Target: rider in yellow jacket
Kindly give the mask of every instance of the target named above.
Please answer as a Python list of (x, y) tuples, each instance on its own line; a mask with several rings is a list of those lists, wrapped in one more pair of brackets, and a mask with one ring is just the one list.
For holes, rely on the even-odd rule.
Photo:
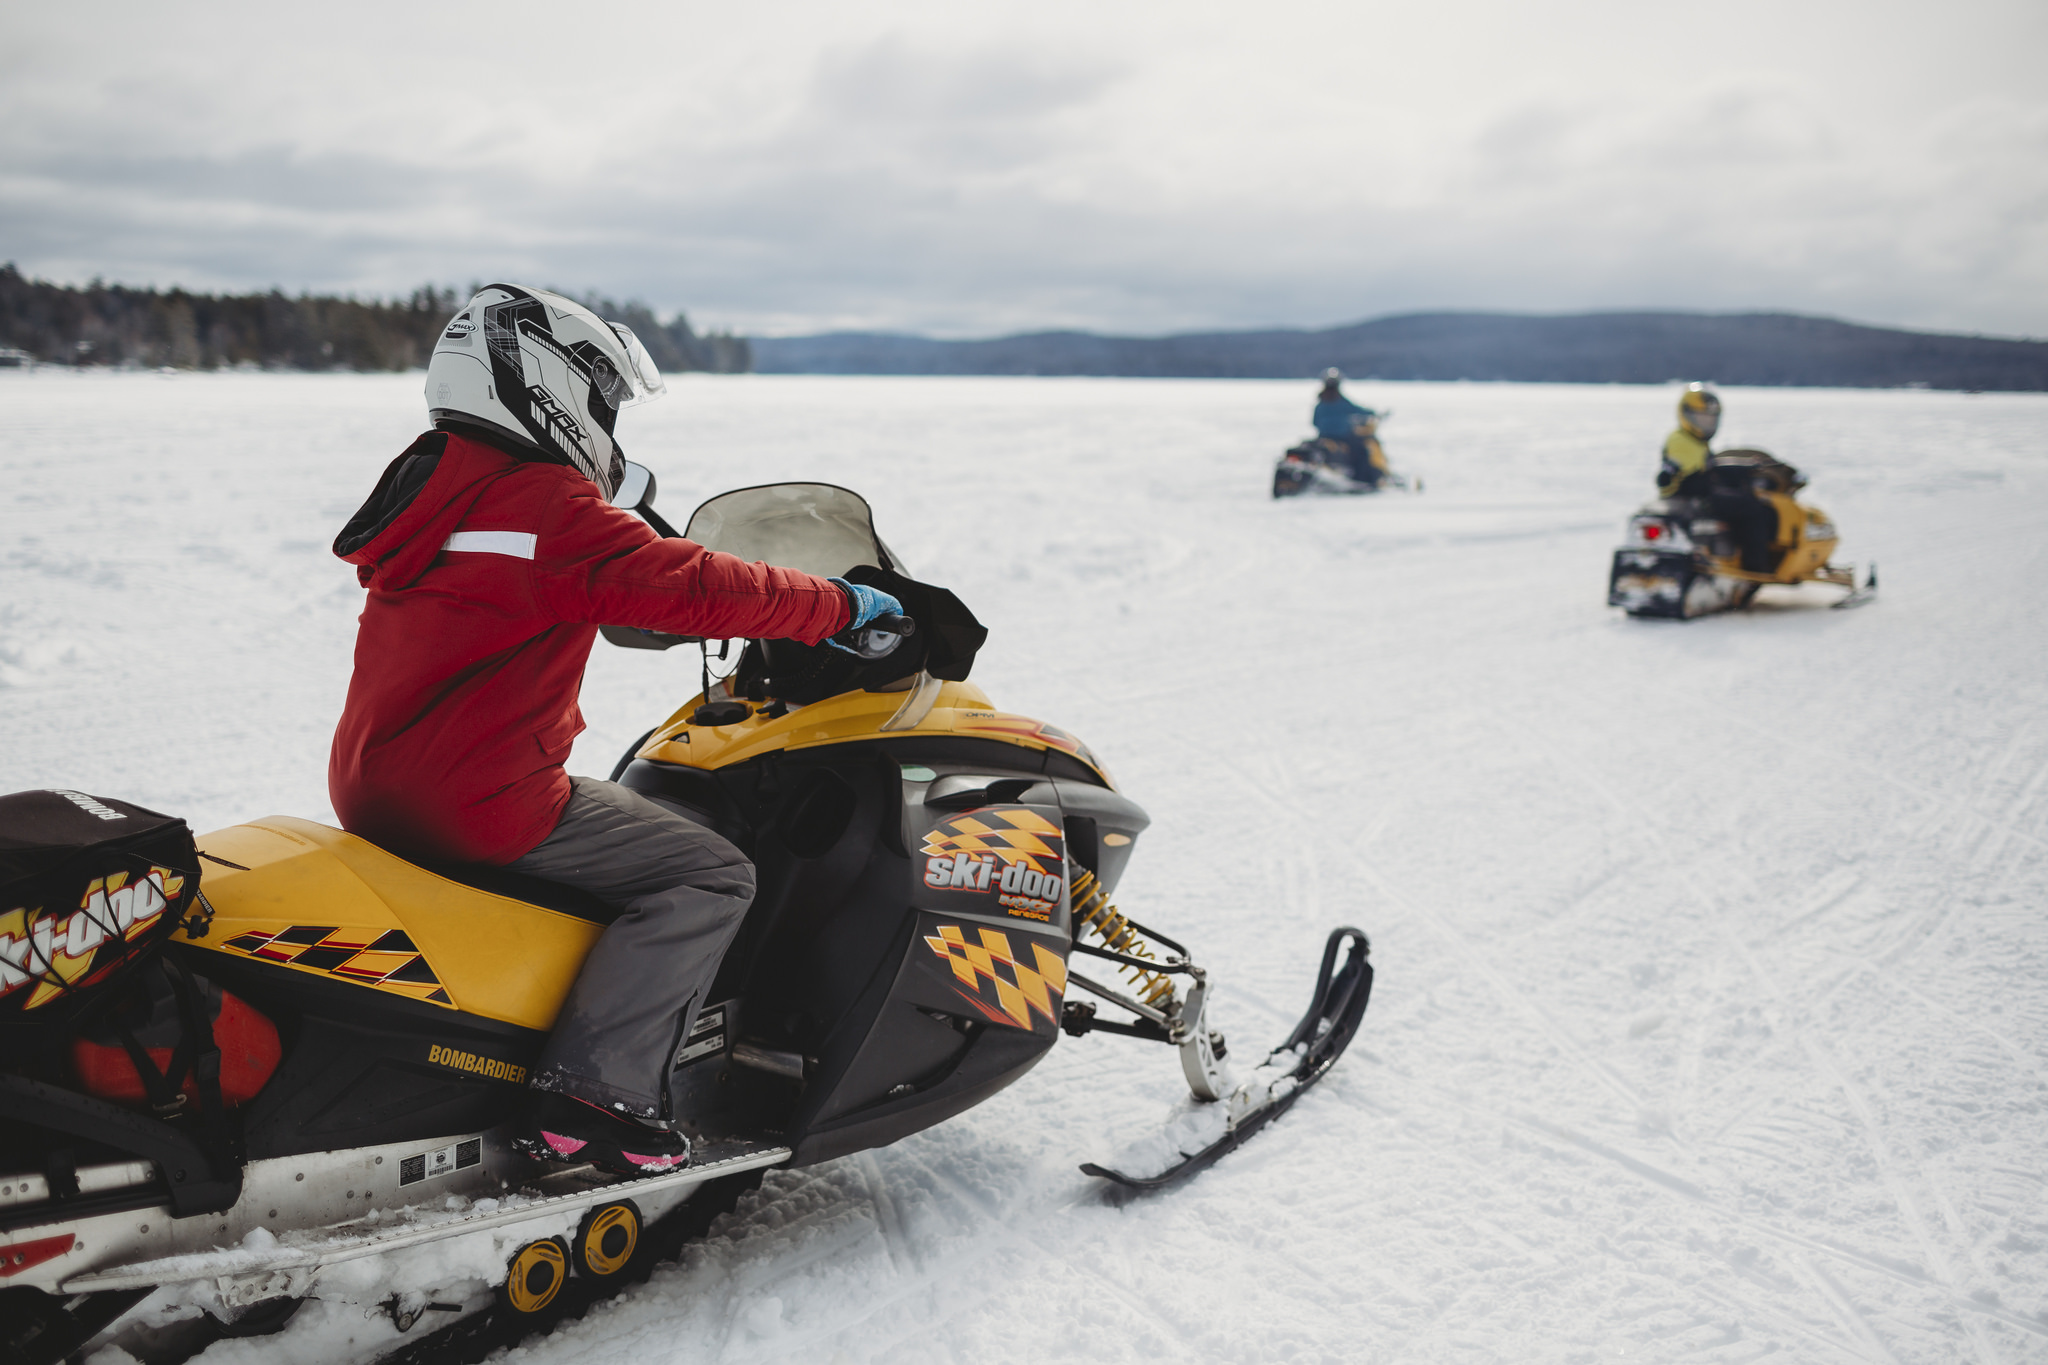
[(1659, 494), (1664, 497), (1706, 495), (1704, 470), (1711, 453), (1708, 443), (1717, 429), (1721, 407), (1717, 396), (1700, 384), (1694, 382), (1681, 397), (1678, 408), (1680, 425), (1666, 439), (1658, 480)]
[(1709, 443), (1718, 428), (1721, 405), (1716, 395), (1701, 384), (1693, 382), (1681, 396), (1678, 408), (1680, 426), (1667, 437), (1658, 474), (1658, 487), (1661, 497), (1697, 499), (1708, 514), (1726, 523), (1739, 543), (1741, 567), (1747, 572), (1772, 573), (1778, 558), (1774, 545), (1778, 530), (1778, 516), (1774, 505), (1752, 493), (1716, 487), (1707, 472), (1712, 454)]

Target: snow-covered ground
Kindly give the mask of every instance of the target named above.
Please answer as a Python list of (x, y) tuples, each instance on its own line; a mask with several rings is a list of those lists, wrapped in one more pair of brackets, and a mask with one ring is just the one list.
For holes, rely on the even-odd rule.
[[(1354, 384), (1354, 397), (1394, 408), (1387, 450), (1429, 483), (1420, 499), (1271, 502), (1270, 459), (1304, 429), (1311, 383), (691, 377), (622, 424), (628, 451), (657, 470), (671, 517), (728, 486), (817, 477), (859, 488), (917, 575), (953, 587), (993, 630), (975, 676), (1000, 703), (1082, 733), (1154, 817), (1118, 899), (1197, 948), (1221, 976), (1215, 1012), (1242, 1052), (1280, 1035), (1305, 1003), (1321, 939), (1342, 922), (1371, 932), (1381, 980), (1361, 1038), (1325, 1084), (1245, 1148), (1173, 1195), (1114, 1206), (1075, 1166), (1136, 1145), (1180, 1111), (1184, 1089), (1171, 1053), (1112, 1037), (1064, 1041), (1035, 1073), (979, 1109), (890, 1149), (771, 1178), (679, 1266), (508, 1358), (547, 1365), (722, 1361), (1751, 1361), (2048, 1361), (2048, 396), (1731, 390), (1723, 445), (1758, 444), (1798, 464), (1843, 529), (1845, 558), (1881, 561), (1881, 600), (1849, 613), (1788, 593), (1739, 616), (1683, 624), (1630, 622), (1602, 605), (1609, 549), (1647, 487), (1675, 392), (1627, 387)], [(325, 546), (422, 419), (418, 378), (38, 373), (0, 375), (0, 790), (62, 784), (183, 813), (201, 830), (276, 811), (326, 819), (325, 747), (347, 680), (358, 588)], [(596, 773), (694, 687), (694, 658), (598, 648), (573, 770)], [(214, 1346), (206, 1362), (362, 1359), (391, 1329), (313, 1304), (283, 1337)]]

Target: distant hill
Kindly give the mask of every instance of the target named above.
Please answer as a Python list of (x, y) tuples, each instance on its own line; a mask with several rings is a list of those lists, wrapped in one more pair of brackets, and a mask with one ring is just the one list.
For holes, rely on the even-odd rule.
[[(306, 370), (401, 370), (424, 367), (441, 329), (468, 295), (427, 286), (405, 299), (388, 301), (285, 294), (220, 295), (94, 283), (79, 287), (26, 278), (10, 263), (0, 266), (0, 364), (44, 363), (212, 369), (245, 365)], [(663, 371), (746, 371), (752, 363), (747, 341), (723, 333), (697, 334), (682, 313), (662, 324), (645, 304), (592, 297), (581, 299), (602, 316), (631, 326)]]
[(1482, 313), (1432, 313), (1392, 316), (1332, 329), (1192, 333), (1151, 338), (1051, 331), (972, 341), (946, 341), (901, 334), (845, 332), (810, 336), (751, 339), (756, 370), (771, 373), (1306, 378), (1332, 365), (1359, 379), (1659, 383), (1676, 378), (1771, 386), (1924, 387), (1973, 390), (2048, 390), (2048, 342), (1906, 331), (1797, 315), (1636, 312), (1546, 316)]

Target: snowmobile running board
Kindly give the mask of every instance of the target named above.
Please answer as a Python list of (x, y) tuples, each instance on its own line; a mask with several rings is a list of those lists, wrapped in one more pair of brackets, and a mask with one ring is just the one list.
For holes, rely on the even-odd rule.
[[(681, 1171), (638, 1179), (599, 1178), (600, 1183), (536, 1198), (497, 1200), (491, 1210), (421, 1216), (404, 1222), (358, 1220), (281, 1236), (279, 1246), (261, 1251), (238, 1247), (159, 1258), (70, 1277), (61, 1287), (66, 1294), (153, 1288), (168, 1284), (282, 1274), (303, 1279), (322, 1267), (471, 1232), (572, 1212), (619, 1197), (677, 1190), (725, 1176), (783, 1163), (793, 1154), (788, 1147), (772, 1147), (695, 1165)], [(542, 1191), (597, 1178), (596, 1168), (584, 1166), (552, 1172), (529, 1185)]]
[[(1150, 1192), (1176, 1185), (1211, 1165), (1283, 1113), (1331, 1069), (1357, 1031), (1369, 1000), (1374, 975), (1367, 936), (1355, 927), (1335, 929), (1327, 939), (1312, 1004), (1289, 1038), (1272, 1052), (1256, 1072), (1222, 1100), (1227, 1116), (1223, 1133), (1157, 1173), (1141, 1176), (1090, 1163), (1081, 1165), (1082, 1172), (1135, 1192)], [(1338, 954), (1348, 942), (1352, 949), (1339, 966)]]

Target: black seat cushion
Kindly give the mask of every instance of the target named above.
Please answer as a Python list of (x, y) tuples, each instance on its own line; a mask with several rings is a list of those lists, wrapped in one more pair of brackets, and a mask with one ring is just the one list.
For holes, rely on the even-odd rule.
[(487, 892), (601, 924), (608, 924), (619, 915), (620, 910), (579, 889), (512, 871), (496, 865), (433, 861), (409, 858), (414, 864), (450, 880)]

